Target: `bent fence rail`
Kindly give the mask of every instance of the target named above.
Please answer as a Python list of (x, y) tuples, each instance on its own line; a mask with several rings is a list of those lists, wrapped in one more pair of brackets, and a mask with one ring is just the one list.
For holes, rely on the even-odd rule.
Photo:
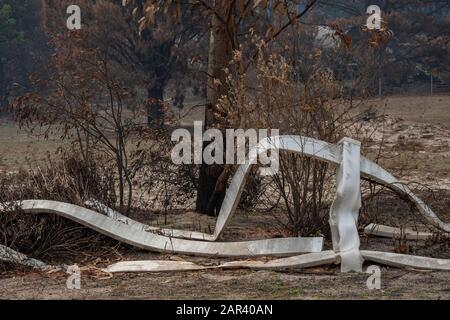
[[(450, 233), (450, 224), (441, 221), (433, 211), (405, 185), (378, 165), (360, 155), (360, 142), (345, 138), (336, 145), (306, 137), (296, 136), (274, 136), (263, 140), (256, 146), (257, 151), (252, 158), (238, 168), (228, 188), (213, 234), (209, 234), (180, 230), (160, 229), (137, 222), (112, 211), (101, 204), (90, 203), (108, 215), (67, 203), (42, 200), (28, 200), (17, 203), (26, 213), (53, 213), (77, 222), (113, 238), (135, 246), (154, 251), (207, 256), (234, 257), (269, 256), (292, 256), (265, 263), (259, 261), (251, 262), (238, 261), (218, 266), (222, 268), (242, 267), (259, 268), (275, 268), (304, 267), (340, 261), (342, 271), (356, 271), (361, 272), (364, 259), (395, 266), (407, 266), (443, 270), (450, 270), (450, 260), (359, 250), (359, 235), (357, 229), (357, 223), (361, 199), (360, 192), (360, 178), (369, 179), (387, 187), (405, 196), (414, 204), (425, 219), (436, 228)], [(321, 251), (323, 238), (294, 238), (270, 239), (235, 242), (216, 242), (234, 214), (246, 181), (250, 168), (256, 161), (257, 155), (270, 149), (282, 150), (301, 154), (306, 156), (338, 165), (337, 182), (337, 193), (330, 211), (330, 224), (332, 232), (333, 251)], [(111, 266), (109, 271), (164, 271), (200, 269), (207, 268), (198, 265), (172, 262), (124, 262)], [(291, 255), (307, 252), (307, 255), (295, 256)]]

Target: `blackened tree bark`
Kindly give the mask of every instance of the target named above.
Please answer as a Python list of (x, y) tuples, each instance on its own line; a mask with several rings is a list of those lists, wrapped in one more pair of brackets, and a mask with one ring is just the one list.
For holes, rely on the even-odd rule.
[[(232, 59), (233, 45), (232, 39), (230, 35), (233, 29), (232, 25), (232, 19), (228, 20), (230, 25), (224, 24), (223, 20), (219, 19), (220, 16), (225, 17), (227, 9), (230, 10), (229, 4), (225, 3), (217, 2), (215, 6), (216, 14), (211, 17), (211, 25), (209, 51), (207, 91), (207, 104), (205, 112), (205, 121), (204, 126), (206, 130), (218, 122), (215, 116), (216, 107), (219, 97), (225, 93), (225, 74), (223, 68), (227, 66)], [(224, 166), (220, 165), (210, 165), (202, 164), (200, 168), (199, 183), (197, 193), (196, 209), (198, 212), (210, 215), (217, 215), (224, 199), (226, 186), (226, 180), (224, 174)], [(229, 15), (233, 14), (229, 11)]]
[(147, 89), (149, 101), (147, 105), (147, 123), (149, 127), (162, 127), (164, 123), (164, 113), (162, 101), (163, 101), (164, 89), (164, 84), (159, 84), (151, 86)]
[[(152, 76), (151, 82), (147, 86), (147, 91), (149, 102), (147, 105), (147, 123), (149, 127), (161, 127), (164, 123), (164, 111), (163, 107), (164, 91), (168, 81), (170, 79), (174, 62), (172, 59), (172, 47), (173, 49), (175, 39), (171, 38), (153, 47), (147, 52), (145, 51), (138, 54), (146, 73)], [(155, 42), (151, 30), (145, 30), (142, 34), (142, 38), (150, 43)]]
[(4, 76), (4, 67), (2, 63), (0, 63), (0, 117), (3, 117), (7, 115), (8, 102), (7, 91), (7, 82)]

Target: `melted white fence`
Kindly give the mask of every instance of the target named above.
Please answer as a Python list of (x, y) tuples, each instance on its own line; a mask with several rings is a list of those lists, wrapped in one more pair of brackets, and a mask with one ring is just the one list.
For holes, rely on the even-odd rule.
[[(372, 251), (360, 251), (357, 224), (359, 211), (361, 204), (360, 177), (371, 179), (408, 197), (427, 221), (436, 228), (450, 233), (450, 224), (441, 221), (433, 211), (405, 185), (375, 163), (360, 155), (360, 142), (345, 138), (335, 145), (326, 142), (299, 136), (276, 136), (262, 140), (258, 145), (256, 155), (238, 168), (229, 186), (217, 220), (215, 229), (213, 234), (180, 230), (162, 229), (146, 225), (130, 219), (96, 202), (90, 202), (91, 206), (107, 214), (101, 214), (93, 210), (66, 203), (42, 200), (27, 200), (16, 204), (29, 214), (53, 213), (74, 221), (120, 241), (152, 251), (219, 257), (290, 256), (268, 262), (254, 261), (237, 261), (220, 265), (213, 268), (231, 268), (246, 267), (256, 269), (264, 269), (303, 268), (328, 263), (341, 263), (342, 272), (353, 271), (361, 272), (364, 259), (394, 266), (444, 270), (450, 270), (450, 260), (429, 258)], [(337, 192), (330, 211), (330, 226), (332, 231), (333, 251), (321, 251), (323, 238), (290, 238), (232, 242), (216, 242), (234, 214), (251, 167), (256, 161), (257, 155), (270, 149), (274, 149), (302, 154), (306, 156), (338, 165), (338, 171), (336, 177)], [(152, 271), (199, 270), (209, 268), (185, 262), (148, 261), (122, 262), (111, 266), (105, 271), (112, 272), (137, 271)], [(295, 254), (310, 252), (299, 256)]]

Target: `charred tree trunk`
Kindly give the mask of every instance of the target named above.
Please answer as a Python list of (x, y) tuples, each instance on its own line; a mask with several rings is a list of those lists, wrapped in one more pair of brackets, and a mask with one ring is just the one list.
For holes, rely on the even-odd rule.
[(0, 104), (0, 117), (6, 117), (8, 114), (8, 99), (6, 93), (2, 90), (0, 90), (0, 99), (1, 97)]
[(4, 76), (4, 67), (0, 62), (0, 117), (3, 117), (7, 115), (8, 104), (7, 87), (6, 80)]
[[(216, 107), (218, 99), (221, 95), (225, 93), (225, 86), (215, 84), (215, 79), (219, 80), (221, 84), (225, 84), (225, 75), (223, 69), (232, 60), (232, 43), (229, 34), (228, 27), (221, 22), (216, 15), (212, 15), (212, 26), (210, 34), (208, 69), (207, 94), (207, 104), (205, 112), (205, 121), (204, 126), (206, 130), (218, 121), (215, 116)], [(197, 194), (196, 209), (198, 212), (210, 215), (217, 215), (224, 199), (226, 186), (226, 181), (223, 177), (224, 165), (210, 165), (202, 164), (200, 169), (198, 190)], [(220, 14), (225, 12), (226, 3), (218, 2), (215, 7), (218, 13)]]
[(158, 84), (155, 84), (147, 89), (149, 101), (147, 105), (147, 123), (149, 127), (162, 127), (164, 124), (164, 115), (163, 104), (162, 104), (164, 92), (164, 87)]

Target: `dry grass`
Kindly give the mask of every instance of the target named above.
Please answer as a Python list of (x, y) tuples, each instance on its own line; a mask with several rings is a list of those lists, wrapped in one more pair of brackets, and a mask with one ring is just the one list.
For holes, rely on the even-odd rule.
[(366, 286), (368, 274), (342, 274), (337, 267), (316, 268), (301, 272), (282, 273), (262, 271), (258, 272), (245, 270), (147, 274), (116, 274), (112, 279), (102, 280), (82, 275), (82, 290), (66, 290), (66, 275), (62, 274), (41, 275), (25, 273), (20, 277), (0, 279), (0, 285), (3, 289), (0, 293), (0, 298), (27, 299), (195, 299), (199, 300), (210, 299), (374, 299), (438, 299), (445, 300), (450, 298), (449, 288), (450, 272), (424, 272), (386, 268), (382, 270), (381, 290), (368, 290)]
[(379, 108), (385, 109), (385, 112), (390, 116), (400, 118), (411, 121), (435, 124), (445, 126), (450, 129), (450, 96), (414, 96), (410, 97), (398, 96), (392, 96), (394, 97), (378, 98), (370, 100), (369, 103)]
[(47, 154), (54, 154), (63, 144), (60, 140), (55, 137), (48, 139), (43, 139), (34, 137), (19, 129), (18, 126), (4, 119), (0, 119), (0, 171), (11, 171), (15, 170), (19, 167), (24, 166), (29, 163), (32, 164), (38, 164), (45, 160)]

